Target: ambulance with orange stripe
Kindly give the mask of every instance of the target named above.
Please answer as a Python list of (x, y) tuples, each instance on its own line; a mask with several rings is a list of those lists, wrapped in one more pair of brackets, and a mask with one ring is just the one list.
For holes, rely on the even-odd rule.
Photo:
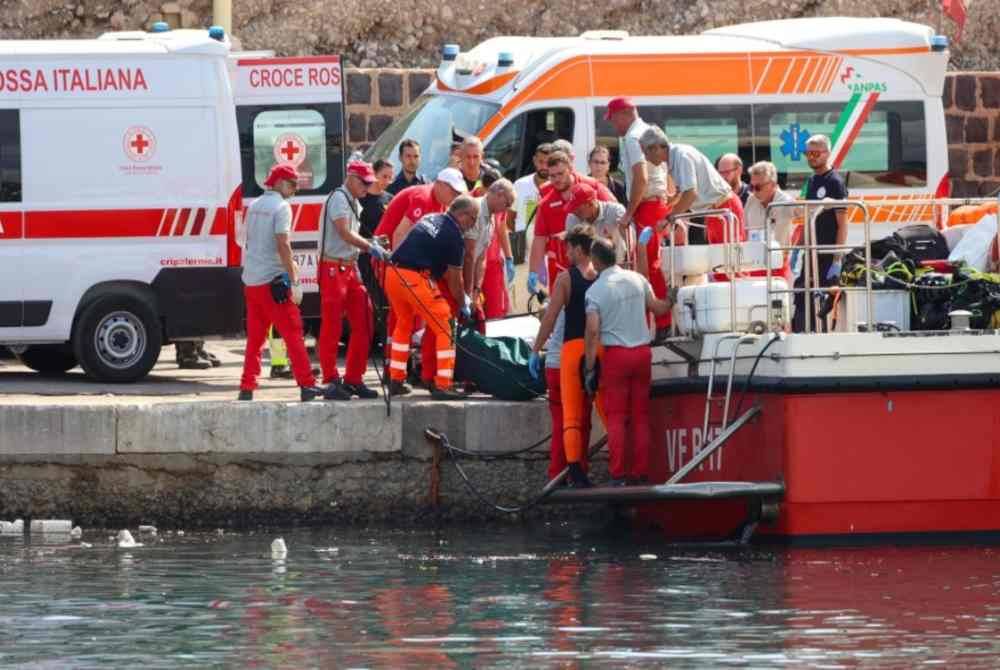
[(275, 162), (294, 163), (304, 178), (295, 202), (294, 246), (306, 280), (315, 276), (316, 233), (322, 199), (342, 181), (343, 147), (341, 65), (337, 56), (282, 60), (267, 54), (234, 54), (222, 29), (172, 31), (163, 23), (150, 32), (113, 32), (92, 40), (0, 42), (0, 344), (11, 348), (23, 363), (40, 372), (61, 372), (80, 364), (90, 376), (103, 381), (131, 381), (147, 375), (167, 342), (243, 332), (241, 254), (236, 233), (244, 199), (259, 196), (265, 175)]
[(497, 159), (510, 179), (530, 173), (535, 145), (561, 137), (575, 144), (577, 169), (585, 172), (588, 151), (597, 144), (608, 145), (616, 163), (619, 140), (604, 117), (606, 101), (621, 94), (634, 98), (645, 121), (659, 125), (672, 140), (694, 145), (713, 160), (724, 153), (737, 153), (746, 166), (764, 159), (776, 164), (782, 188), (797, 193), (811, 173), (804, 155), (806, 141), (812, 133), (832, 136), (851, 195), (873, 201), (873, 221), (897, 224), (933, 219), (930, 206), (876, 206), (879, 198), (927, 198), (948, 193), (947, 145), (941, 97), (948, 58), (946, 40), (927, 27), (894, 19), (866, 18), (807, 18), (736, 25), (692, 36), (636, 37), (618, 31), (598, 31), (567, 38), (497, 37), (463, 53), (456, 45), (446, 45), (435, 81), (406, 116), (384, 133), (369, 152), (369, 158), (393, 156), (401, 139), (409, 137), (421, 142), (425, 171), (429, 174), (446, 164), (453, 135), (478, 134), (485, 140), (487, 157)]

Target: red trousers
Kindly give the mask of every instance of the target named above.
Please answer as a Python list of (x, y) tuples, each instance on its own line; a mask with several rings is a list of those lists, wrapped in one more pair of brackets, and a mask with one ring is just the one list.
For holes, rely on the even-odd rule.
[(548, 469), (548, 479), (551, 480), (564, 470), (568, 466), (563, 444), (563, 414), (562, 410), (560, 368), (551, 368), (545, 367), (545, 373), (548, 396), (548, 403), (551, 421), (550, 458)]
[(483, 307), (486, 318), (491, 319), (503, 317), (509, 312), (509, 299), (506, 286), (505, 267), (504, 257), (502, 253), (499, 235), (499, 225), (507, 225), (503, 223), (495, 226), (495, 233), (491, 242), (486, 251), (486, 265), (483, 281), (482, 292), (484, 299)]
[(348, 384), (362, 384), (371, 341), (373, 311), (367, 290), (362, 282), (356, 265), (321, 262), (318, 271), (322, 318), (318, 350), (324, 385), (339, 380), (337, 365), (338, 351), (342, 330), (343, 318), (347, 318), (350, 328), (350, 335), (344, 380)]
[(269, 328), (273, 325), (284, 340), (293, 373), (299, 387), (315, 386), (315, 382), (303, 336), (303, 325), (298, 307), (290, 299), (281, 304), (277, 304), (272, 297), (270, 283), (256, 286), (244, 286), (246, 308), (247, 340), (240, 390), (251, 391), (257, 389), (257, 379), (261, 371), (261, 350), (266, 340)]
[(651, 348), (647, 345), (631, 348), (606, 345), (602, 359), (600, 386), (607, 418), (609, 457), (609, 473), (613, 479), (648, 477), (650, 436), (649, 415), (649, 396), (651, 381)]
[[(728, 241), (728, 231), (729, 223), (725, 218), (714, 216), (705, 218), (707, 240), (711, 244), (718, 244)], [(747, 237), (743, 207), (738, 195), (734, 191), (730, 196), (719, 208), (731, 210), (736, 217), (740, 241), (745, 241)]]
[[(661, 242), (662, 236), (654, 229), (654, 234), (646, 246), (646, 252), (648, 268), (648, 277), (655, 296), (660, 299), (664, 299), (668, 294), (668, 289), (661, 265)], [(665, 219), (670, 212), (670, 208), (663, 200), (650, 200), (642, 203), (636, 211), (634, 218), (637, 230), (637, 236), (643, 229), (654, 226), (661, 221)], [(671, 316), (669, 312), (656, 318), (656, 326), (658, 330), (671, 327)]]

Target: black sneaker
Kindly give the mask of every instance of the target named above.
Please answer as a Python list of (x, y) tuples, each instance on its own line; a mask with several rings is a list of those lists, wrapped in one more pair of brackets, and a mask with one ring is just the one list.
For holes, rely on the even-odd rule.
[(325, 389), (321, 387), (300, 387), (300, 400), (303, 402), (308, 402), (325, 395)]
[(452, 389), (440, 389), (433, 385), (432, 384), (430, 391), (430, 396), (432, 400), (443, 401), (456, 401), (465, 399), (465, 395)]
[(205, 370), (210, 368), (213, 366), (207, 361), (196, 359), (186, 359), (178, 362), (178, 368), (184, 370)]
[(412, 391), (412, 387), (401, 381), (394, 380), (390, 382), (388, 390), (390, 396), (401, 396), (410, 394)]
[(240, 390), (237, 400), (240, 401), (253, 401), (253, 391), (245, 390)]
[(379, 397), (379, 393), (375, 390), (362, 383), (360, 384), (344, 384), (343, 388), (352, 395), (354, 395), (361, 399), (375, 399)]
[(349, 390), (338, 380), (327, 385), (323, 394), (323, 399), (330, 401), (342, 401), (351, 399), (351, 394)]
[(286, 366), (271, 366), (269, 375), (271, 379), (293, 379), (293, 372)]
[(568, 465), (569, 470), (567, 479), (571, 488), (591, 488), (593, 485), (579, 463), (575, 462)]
[(628, 486), (628, 481), (624, 478), (619, 479), (613, 479), (609, 480), (607, 486), (612, 487), (624, 487)]
[(214, 368), (221, 367), (222, 363), (215, 355), (204, 350), (198, 351), (199, 359), (206, 361)]

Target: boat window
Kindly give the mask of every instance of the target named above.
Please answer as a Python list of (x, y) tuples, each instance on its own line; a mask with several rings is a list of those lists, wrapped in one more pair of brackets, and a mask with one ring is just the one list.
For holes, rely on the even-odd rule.
[(421, 173), (431, 178), (448, 165), (452, 143), (465, 135), (476, 134), (499, 109), (499, 105), (470, 98), (436, 94), (421, 96), (407, 114), (398, 120), (382, 133), (375, 143), (365, 154), (365, 159), (370, 162), (382, 158), (398, 164), (398, 148), (401, 141), (408, 138), (417, 141), (421, 147)]
[[(864, 125), (857, 130), (856, 138), (839, 170), (846, 180), (849, 188), (926, 187), (927, 161), (924, 104), (920, 101), (877, 102)], [(799, 104), (759, 105), (754, 108), (757, 160), (771, 160), (777, 166), (781, 186), (786, 189), (800, 189), (811, 173), (804, 153), (806, 140), (813, 134), (826, 134), (833, 140), (842, 115), (849, 111), (844, 103), (803, 103)], [(842, 132), (852, 132), (849, 124)]]
[[(658, 126), (664, 130), (671, 142), (694, 145), (713, 162), (724, 153), (737, 153), (747, 167), (753, 162), (750, 113), (750, 105), (721, 105), (713, 106), (691, 105), (639, 105), (639, 114), (645, 122)], [(605, 107), (595, 108), (595, 125), (597, 132), (597, 143), (608, 146), (612, 155), (612, 169), (618, 171), (619, 140), (610, 123), (604, 119)]]
[(536, 147), (540, 144), (560, 139), (573, 140), (575, 116), (570, 108), (548, 108), (533, 110), (520, 114), (491, 139), (485, 150), (485, 157), (495, 159), (500, 163), (504, 176), (513, 181), (522, 176), (534, 172), (533, 158)]

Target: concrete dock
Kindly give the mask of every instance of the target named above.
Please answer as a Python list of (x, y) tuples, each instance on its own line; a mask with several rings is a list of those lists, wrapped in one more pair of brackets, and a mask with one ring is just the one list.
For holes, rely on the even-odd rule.
[[(8, 359), (0, 361), (0, 518), (69, 518), (86, 526), (113, 527), (137, 523), (154, 523), (164, 527), (239, 527), (283, 523), (349, 523), (388, 520), (471, 520), (502, 518), (480, 503), (467, 489), (448, 457), (437, 459), (422, 433), (429, 426), (446, 432), (452, 444), (475, 453), (514, 451), (536, 442), (550, 431), (545, 400), (509, 404), (478, 395), (459, 402), (432, 402), (424, 391), (394, 402), (388, 417), (384, 400), (300, 403), (294, 381), (263, 379), (253, 402), (236, 402), (243, 350), (241, 341), (221, 341), (206, 346), (224, 362), (221, 368), (199, 371), (177, 370), (172, 347), (166, 347), (153, 373), (141, 383), (127, 385), (98, 384), (87, 379), (78, 368), (59, 377), (43, 377)], [(546, 482), (548, 442), (533, 452), (512, 459), (483, 461), (468, 456), (458, 461), (484, 497), (509, 505), (531, 498)], [(558, 508), (533, 513), (559, 514)]]

